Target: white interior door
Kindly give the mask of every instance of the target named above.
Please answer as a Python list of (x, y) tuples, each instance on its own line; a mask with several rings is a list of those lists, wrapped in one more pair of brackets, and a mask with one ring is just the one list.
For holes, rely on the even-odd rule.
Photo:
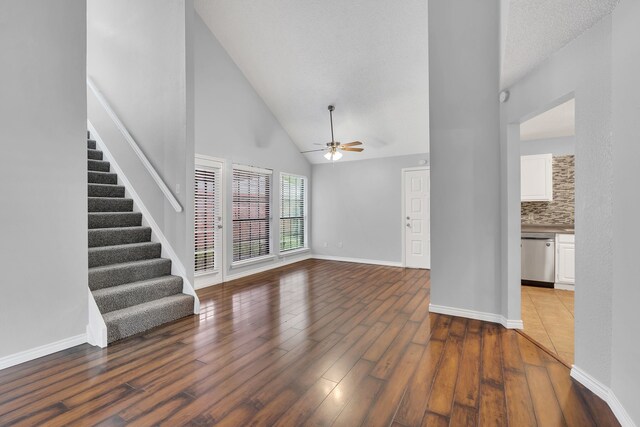
[(200, 288), (221, 283), (223, 279), (223, 197), (223, 163), (203, 156), (196, 156), (195, 162), (194, 215), (194, 261), (195, 287)]
[(430, 180), (429, 169), (424, 169), (404, 171), (404, 211), (405, 215), (404, 219), (405, 245), (405, 266), (411, 268), (417, 268), (430, 269)]

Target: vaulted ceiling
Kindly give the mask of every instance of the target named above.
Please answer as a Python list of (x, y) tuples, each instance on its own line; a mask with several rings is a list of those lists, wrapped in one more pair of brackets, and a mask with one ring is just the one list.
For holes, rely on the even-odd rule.
[(506, 15), (506, 24), (503, 28), (503, 41), (504, 46), (501, 81), (502, 87), (508, 87), (533, 70), (547, 58), (590, 28), (613, 10), (620, 0), (503, 0), (502, 7), (506, 9), (503, 14), (503, 20)]
[[(365, 152), (358, 154), (346, 152), (344, 160), (352, 160), (427, 152), (429, 137), (428, 108), (428, 57), (427, 0), (304, 0), (195, 0), (196, 10), (271, 110), (301, 151), (316, 149), (317, 145), (331, 141), (327, 105), (335, 105), (334, 119), (336, 140), (343, 142), (358, 140), (365, 142)], [(502, 61), (501, 86), (507, 87), (529, 73), (555, 52), (587, 30), (615, 8), (619, 0), (502, 0)], [(311, 153), (306, 156), (312, 162), (323, 162), (322, 153)]]
[[(365, 151), (361, 153), (345, 153), (344, 161), (427, 152), (429, 135), (428, 116), (428, 59), (427, 0), (402, 0), (402, 5), (393, 0), (195, 0), (196, 10), (271, 110), (301, 151), (319, 148), (313, 143), (325, 143), (331, 140), (327, 105), (335, 104), (334, 120), (336, 140), (343, 142), (358, 140), (365, 142)], [(306, 155), (311, 162), (324, 162), (321, 152)]]

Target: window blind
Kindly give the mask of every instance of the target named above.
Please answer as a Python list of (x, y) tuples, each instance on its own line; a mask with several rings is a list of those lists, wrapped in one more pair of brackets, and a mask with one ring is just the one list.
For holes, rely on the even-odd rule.
[(219, 232), (218, 225), (221, 225), (221, 188), (220, 169), (213, 168), (202, 166), (196, 166), (195, 173), (195, 195), (194, 199), (195, 207), (194, 211), (195, 223), (194, 225), (195, 233), (194, 239), (195, 243), (195, 274), (201, 274), (218, 270), (217, 259), (216, 246), (220, 237)]
[(233, 254), (233, 261), (237, 262), (271, 254), (270, 240), (271, 236), (270, 232), (271, 176), (272, 172), (269, 170), (237, 165), (234, 165), (232, 190)]
[(281, 192), (280, 233), (280, 251), (283, 252), (297, 249), (304, 248), (306, 244), (305, 239), (306, 208), (305, 203), (306, 197), (305, 193), (306, 191), (305, 184), (307, 178), (295, 175), (281, 174), (280, 180)]

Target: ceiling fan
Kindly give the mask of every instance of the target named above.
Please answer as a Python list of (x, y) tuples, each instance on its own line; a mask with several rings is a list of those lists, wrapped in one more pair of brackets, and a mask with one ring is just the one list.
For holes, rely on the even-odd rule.
[[(334, 105), (329, 105), (328, 108), (330, 115), (331, 133), (332, 141), (327, 143), (325, 148), (313, 150), (304, 151), (300, 153), (308, 153), (313, 152), (326, 151), (324, 157), (328, 160), (335, 161), (340, 159), (343, 155), (340, 151), (362, 152), (365, 148), (355, 147), (364, 143), (357, 141), (346, 143), (335, 142), (334, 136), (332, 114), (335, 109)], [(316, 143), (313, 145), (326, 145), (322, 144)]]

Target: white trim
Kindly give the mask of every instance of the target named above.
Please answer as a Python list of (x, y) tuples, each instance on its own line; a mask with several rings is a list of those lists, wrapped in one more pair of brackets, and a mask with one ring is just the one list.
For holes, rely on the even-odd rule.
[(240, 268), (251, 265), (269, 261), (276, 259), (276, 254), (272, 253), (270, 254), (239, 261), (235, 261), (231, 263), (231, 269), (235, 269)]
[(298, 257), (291, 257), (291, 259), (287, 259), (284, 257), (280, 260), (271, 264), (253, 269), (232, 274), (227, 274), (225, 277), (225, 282), (228, 282), (256, 274), (292, 264), (310, 259), (313, 256), (310, 254), (305, 254)]
[(429, 312), (479, 320), (500, 324), (508, 329), (523, 329), (523, 322), (519, 319), (508, 319), (502, 315), (493, 313), (482, 312), (478, 311), (459, 308), (431, 304), (429, 304)]
[(233, 169), (250, 172), (254, 172), (264, 174), (273, 175), (273, 170), (271, 169), (262, 168), (248, 165), (238, 164), (234, 163), (232, 166)]
[(162, 249), (162, 257), (171, 259), (172, 263), (171, 270), (172, 274), (182, 277), (183, 281), (183, 293), (194, 297), (194, 314), (198, 314), (200, 310), (200, 301), (192, 285), (188, 280), (184, 266), (178, 257), (159, 227), (135, 190), (101, 138), (93, 125), (88, 119), (88, 127), (91, 134), (109, 162), (114, 172), (118, 175), (118, 179), (125, 188), (128, 194), (133, 200), (136, 207), (142, 214), (145, 221), (152, 230), (155, 238), (161, 243)]
[(569, 284), (559, 283), (555, 283), (554, 285), (554, 289), (564, 290), (571, 291), (575, 291), (575, 285)]
[(86, 327), (87, 341), (89, 344), (103, 348), (107, 347), (108, 343), (108, 336), (107, 327), (103, 317), (99, 309), (91, 291), (87, 288), (88, 298), (88, 323)]
[(222, 270), (217, 270), (215, 271), (211, 271), (198, 275), (194, 277), (194, 284), (196, 290), (219, 284), (223, 282), (222, 277)]
[(120, 120), (106, 99), (96, 86), (90, 77), (87, 77), (87, 85), (93, 93), (100, 104), (116, 126), (153, 179), (176, 212), (182, 212), (182, 208), (178, 201), (158, 174), (154, 168), (139, 147), (125, 126)]
[(628, 413), (617, 398), (611, 389), (578, 367), (573, 364), (571, 371), (571, 377), (583, 385), (607, 403), (620, 423), (622, 427), (636, 427), (636, 425)]
[(295, 249), (279, 252), (278, 254), (280, 258), (288, 257), (296, 255), (301, 253), (305, 253), (310, 251), (310, 248), (306, 247), (302, 247), (302, 248)]
[(395, 267), (403, 267), (402, 262), (389, 261), (354, 258), (314, 254), (312, 257), (315, 259), (335, 261), (344, 262), (356, 263), (377, 265)]
[(70, 337), (51, 343), (0, 358), (0, 370), (1, 370), (42, 357), (79, 345), (83, 344), (87, 342), (87, 338), (86, 334), (82, 334)]
[[(430, 182), (430, 165), (425, 166), (401, 168), (401, 213), (402, 211), (401, 219), (401, 241), (402, 245), (401, 266), (406, 267), (406, 228), (405, 224), (406, 210), (406, 197), (405, 188), (406, 184), (405, 175), (406, 172), (427, 170), (429, 177), (429, 184)], [(431, 249), (429, 249), (429, 263), (428, 268), (431, 269)], [(429, 240), (431, 237), (431, 228), (429, 224)], [(430, 196), (429, 199), (429, 215), (431, 215), (430, 210)]]

